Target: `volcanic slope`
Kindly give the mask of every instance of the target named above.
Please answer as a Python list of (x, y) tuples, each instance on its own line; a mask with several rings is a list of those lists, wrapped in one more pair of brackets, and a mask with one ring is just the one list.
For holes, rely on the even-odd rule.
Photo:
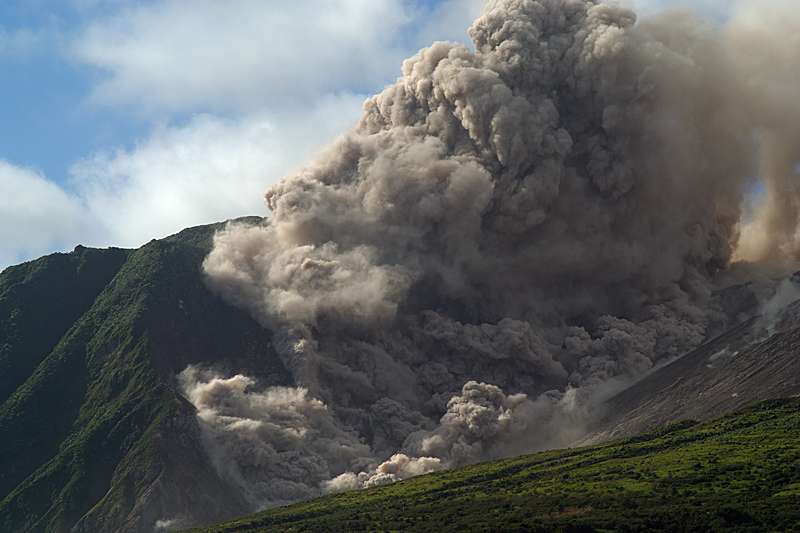
[(683, 421), (638, 436), (585, 448), (546, 452), (425, 475), (390, 485), (321, 498), (191, 531), (202, 533), (297, 531), (525, 531), (530, 532), (665, 531), (798, 531), (800, 520), (800, 399), (766, 401), (706, 423)]
[(797, 326), (800, 302), (794, 302), (781, 312), (767, 331), (760, 316), (748, 320), (733, 329), (652, 373), (607, 401), (603, 407), (604, 415), (594, 422), (593, 431), (574, 444), (585, 445), (633, 435), (682, 419), (709, 420), (744, 406), (767, 399), (800, 395), (800, 330)]
[(188, 365), (216, 364), (223, 372), (232, 367), (249, 372), (265, 385), (285, 384), (289, 376), (274, 356), (269, 333), (247, 315), (213, 296), (204, 286), (199, 265), (210, 249), (215, 226), (195, 227), (135, 250), (77, 248), (70, 254), (56, 254), (6, 269), (0, 276), (0, 531), (86, 531), (152, 531), (157, 524), (192, 526), (236, 516), (249, 510), (239, 489), (219, 479), (201, 445), (194, 407), (173, 392), (175, 376)]

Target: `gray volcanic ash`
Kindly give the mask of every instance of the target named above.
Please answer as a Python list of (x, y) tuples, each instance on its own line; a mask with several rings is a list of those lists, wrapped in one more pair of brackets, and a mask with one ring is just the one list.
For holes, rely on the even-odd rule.
[[(265, 194), (272, 220), (261, 226), (232, 225), (219, 234), (205, 265), (209, 286), (276, 333), (277, 348), (297, 387), (262, 390), (242, 375), (226, 379), (189, 368), (181, 377), (185, 392), (200, 410), (207, 446), (219, 470), (248, 490), (255, 508), (330, 492), (390, 481), (426, 471), (566, 444), (581, 434), (597, 400), (758, 312), (757, 303), (771, 296), (783, 272), (776, 262), (792, 263), (798, 251), (797, 166), (800, 153), (800, 22), (788, 3), (752, 3), (723, 26), (681, 11), (639, 21), (627, 7), (584, 0), (491, 0), (470, 32), (475, 48), (438, 41), (405, 62), (397, 83), (365, 103), (362, 120), (307, 166), (286, 177)], [(746, 281), (751, 304), (732, 311), (719, 288)]]

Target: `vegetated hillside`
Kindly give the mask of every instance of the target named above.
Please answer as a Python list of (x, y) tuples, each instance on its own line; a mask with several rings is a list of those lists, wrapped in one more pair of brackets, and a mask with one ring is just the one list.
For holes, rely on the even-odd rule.
[(128, 258), (129, 251), (119, 249), (99, 250), (77, 247), (72, 254), (55, 254), (8, 269), (0, 275), (0, 402), (5, 401), (16, 388), (22, 384), (36, 367), (49, 354), (71, 326), (90, 308), (95, 299)]
[(95, 250), (79, 247), (71, 254), (56, 254), (7, 269), (0, 275), (0, 516), (0, 531), (152, 531), (157, 521), (182, 520), (187, 527), (241, 514), (247, 509), (239, 490), (216, 477), (200, 443), (194, 408), (173, 392), (175, 375), (189, 364), (208, 364), (221, 361), (255, 375), (265, 384), (285, 384), (289, 377), (274, 356), (268, 333), (244, 313), (230, 307), (207, 290), (201, 279), (201, 263), (210, 248), (216, 225), (188, 229), (173, 237), (149, 243), (138, 250)]
[(215, 526), (191, 530), (196, 533), (298, 531), (542, 531), (800, 531), (800, 399), (766, 401), (706, 423), (683, 421), (634, 437), (585, 448), (546, 452), (431, 474), (380, 487), (325, 497), (248, 516)]

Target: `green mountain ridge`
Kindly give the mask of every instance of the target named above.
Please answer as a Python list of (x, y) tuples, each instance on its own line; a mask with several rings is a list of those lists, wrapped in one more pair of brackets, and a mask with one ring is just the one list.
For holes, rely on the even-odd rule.
[(268, 333), (245, 314), (223, 303), (203, 286), (200, 267), (220, 224), (188, 229), (175, 236), (150, 243), (137, 250), (95, 250), (79, 247), (71, 254), (57, 254), (7, 269), (0, 276), (0, 363), (3, 400), (0, 417), (0, 531), (151, 531), (158, 518), (180, 516), (191, 523), (206, 523), (244, 513), (249, 509), (237, 488), (217, 479), (199, 441), (193, 407), (174, 392), (174, 376), (188, 365), (224, 362), (247, 370), (268, 383), (285, 383), (289, 379), (274, 355)]
[(642, 531), (704, 532), (717, 531), (800, 531), (800, 398), (769, 401), (747, 407), (708, 423), (683, 421), (633, 437), (584, 448), (550, 451), (420, 476), (389, 485), (325, 497), (259, 513), (214, 526), (189, 530), (194, 533), (260, 533), (283, 531), (311, 532), (342, 531), (436, 531), (557, 532)]

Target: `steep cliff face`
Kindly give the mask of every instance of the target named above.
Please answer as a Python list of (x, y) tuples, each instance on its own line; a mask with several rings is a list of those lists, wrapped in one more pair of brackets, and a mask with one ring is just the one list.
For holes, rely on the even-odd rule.
[(3, 370), (0, 413), (0, 530), (14, 531), (149, 531), (210, 522), (246, 512), (239, 489), (218, 478), (203, 449), (194, 408), (174, 392), (174, 376), (190, 364), (245, 369), (266, 385), (288, 384), (289, 376), (274, 356), (269, 333), (244, 313), (232, 308), (211, 294), (203, 284), (199, 265), (209, 249), (216, 226), (193, 228), (135, 250), (92, 250), (80, 247), (70, 254), (57, 254), (5, 270), (0, 277), (0, 365)]

